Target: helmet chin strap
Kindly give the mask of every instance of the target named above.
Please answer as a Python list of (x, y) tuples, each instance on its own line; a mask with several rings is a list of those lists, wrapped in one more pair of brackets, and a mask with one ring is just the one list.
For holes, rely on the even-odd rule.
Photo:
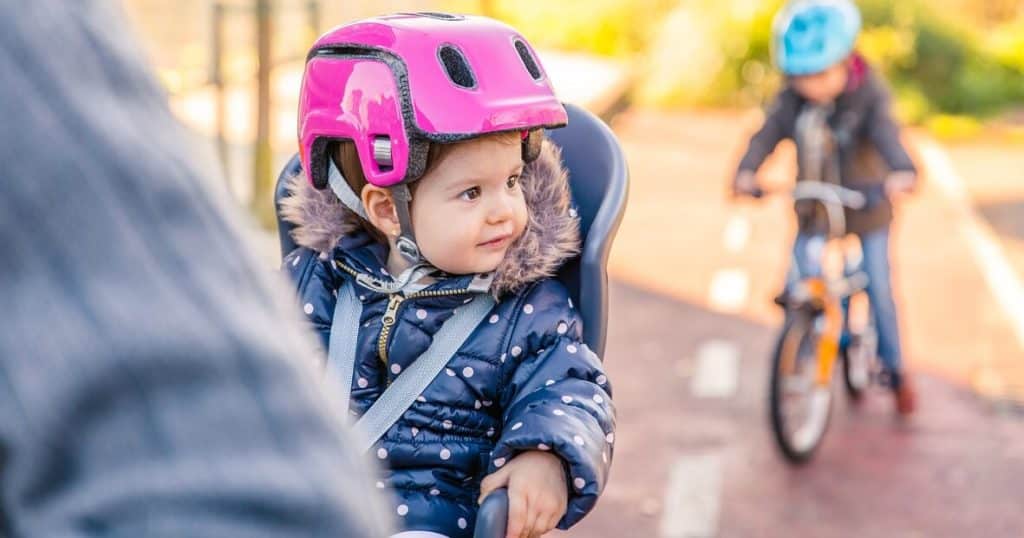
[[(412, 265), (417, 265), (428, 262), (423, 258), (417, 245), (413, 234), (410, 209), (411, 193), (407, 185), (401, 184), (390, 188), (395, 205), (401, 231), (396, 243), (399, 253)], [(353, 190), (331, 158), (328, 162), (329, 170), (329, 187), (344, 205), (365, 220), (369, 220), (365, 209), (359, 197)]]
[(359, 197), (353, 190), (335, 164), (333, 159), (328, 159), (329, 185), (331, 189), (343, 204), (362, 218), (368, 220), (365, 210)]
[(415, 265), (426, 262), (421, 253), (416, 243), (412, 225), (410, 208), (411, 198), (411, 192), (407, 184), (400, 184), (390, 188), (400, 226), (400, 234), (396, 241), (396, 245), (400, 253), (410, 264)]

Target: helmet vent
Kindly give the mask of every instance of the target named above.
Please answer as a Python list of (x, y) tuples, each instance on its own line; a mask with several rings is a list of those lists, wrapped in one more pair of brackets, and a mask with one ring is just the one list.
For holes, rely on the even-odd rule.
[(477, 85), (472, 71), (461, 51), (454, 47), (449, 45), (444, 45), (439, 49), (438, 56), (448, 76), (455, 85), (464, 88), (473, 88)]
[(527, 45), (522, 40), (516, 40), (514, 43), (516, 49), (525, 67), (533, 79), (539, 81), (542, 77), (541, 71)]

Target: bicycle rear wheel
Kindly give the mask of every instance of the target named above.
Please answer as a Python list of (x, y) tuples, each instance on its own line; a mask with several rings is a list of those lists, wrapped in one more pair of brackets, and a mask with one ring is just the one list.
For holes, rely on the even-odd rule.
[(848, 315), (849, 339), (846, 345), (842, 347), (841, 354), (843, 361), (843, 371), (844, 383), (848, 396), (855, 401), (859, 401), (871, 383), (873, 371), (877, 369), (877, 356), (878, 346), (877, 335), (873, 313), (866, 295), (861, 294), (851, 298), (851, 308)]
[(772, 430), (779, 449), (788, 461), (799, 464), (808, 461), (817, 449), (827, 430), (831, 413), (832, 399), (831, 384), (824, 387), (817, 384), (820, 316), (801, 311), (789, 312), (773, 356), (769, 395), (769, 402)]

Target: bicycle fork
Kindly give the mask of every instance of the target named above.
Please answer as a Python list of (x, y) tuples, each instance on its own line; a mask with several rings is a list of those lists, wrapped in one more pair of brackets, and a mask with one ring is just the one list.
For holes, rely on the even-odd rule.
[[(830, 386), (833, 371), (843, 331), (844, 321), (844, 313), (841, 300), (829, 293), (824, 278), (807, 278), (800, 284), (809, 304), (814, 305), (816, 309), (820, 309), (823, 325), (820, 329), (815, 356), (817, 363), (815, 382), (816, 387), (826, 388)], [(784, 365), (786, 371), (794, 371), (794, 355), (790, 355), (784, 359), (789, 363)]]
[(840, 339), (843, 331), (843, 311), (840, 301), (827, 297), (823, 297), (824, 305), (824, 326), (818, 343), (817, 356), (818, 361), (817, 386), (824, 388), (830, 387), (833, 369), (838, 355)]

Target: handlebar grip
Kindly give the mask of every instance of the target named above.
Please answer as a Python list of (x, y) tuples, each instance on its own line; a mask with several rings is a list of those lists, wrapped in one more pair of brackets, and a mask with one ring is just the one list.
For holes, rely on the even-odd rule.
[(864, 190), (863, 193), (865, 197), (865, 204), (864, 209), (870, 209), (875, 207), (887, 200), (884, 185), (880, 184), (878, 185), (874, 185)]
[(473, 536), (477, 538), (504, 538), (507, 527), (509, 504), (507, 490), (503, 488), (494, 491), (485, 498), (479, 509)]

